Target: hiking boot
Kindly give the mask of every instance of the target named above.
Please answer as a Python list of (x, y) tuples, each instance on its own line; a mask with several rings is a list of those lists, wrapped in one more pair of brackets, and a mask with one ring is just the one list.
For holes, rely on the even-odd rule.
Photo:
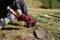
[(20, 21), (25, 21), (26, 22), (30, 20), (32, 18), (29, 16), (24, 15), (26, 14), (22, 14), (22, 16), (18, 17), (17, 20)]
[(1, 21), (0, 19), (0, 30), (4, 28), (5, 24), (2, 19)]
[(25, 21), (26, 22), (26, 26), (29, 27), (31, 27), (35, 25), (37, 21), (38, 20), (31, 20), (31, 17), (30, 16), (26, 16), (24, 13), (22, 16), (17, 18), (18, 21)]
[(31, 27), (35, 25), (37, 22), (37, 20), (30, 20), (30, 21), (26, 23), (27, 28), (28, 27)]
[(0, 25), (0, 30), (4, 28), (5, 27)]

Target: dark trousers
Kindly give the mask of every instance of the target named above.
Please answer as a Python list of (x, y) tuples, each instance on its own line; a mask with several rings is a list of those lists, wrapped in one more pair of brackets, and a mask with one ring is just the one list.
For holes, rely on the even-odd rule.
[(24, 0), (18, 0), (17, 3), (19, 4), (20, 8), (24, 14), (28, 15), (27, 7), (26, 6)]

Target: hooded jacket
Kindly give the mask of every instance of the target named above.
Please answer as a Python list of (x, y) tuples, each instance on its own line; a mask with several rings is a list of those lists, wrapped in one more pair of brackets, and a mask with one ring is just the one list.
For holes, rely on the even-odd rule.
[(0, 18), (2, 18), (6, 17), (7, 13), (8, 13), (7, 6), (10, 6), (15, 12), (18, 8), (19, 9), (21, 8), (19, 7), (17, 2), (15, 1), (17, 0), (1, 0), (0, 3)]

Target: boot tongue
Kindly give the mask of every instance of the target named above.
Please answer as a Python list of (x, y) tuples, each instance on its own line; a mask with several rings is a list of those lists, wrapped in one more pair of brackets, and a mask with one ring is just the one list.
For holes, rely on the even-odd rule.
[(26, 16), (26, 17), (25, 21), (29, 22), (31, 19), (31, 17), (30, 16)]

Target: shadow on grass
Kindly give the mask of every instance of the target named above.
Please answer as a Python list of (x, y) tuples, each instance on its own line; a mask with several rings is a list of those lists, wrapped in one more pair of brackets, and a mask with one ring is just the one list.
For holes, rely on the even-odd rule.
[(20, 26), (18, 23), (9, 23), (8, 25)]
[(4, 29), (0, 29), (3, 30), (21, 30), (18, 28), (2, 28)]

